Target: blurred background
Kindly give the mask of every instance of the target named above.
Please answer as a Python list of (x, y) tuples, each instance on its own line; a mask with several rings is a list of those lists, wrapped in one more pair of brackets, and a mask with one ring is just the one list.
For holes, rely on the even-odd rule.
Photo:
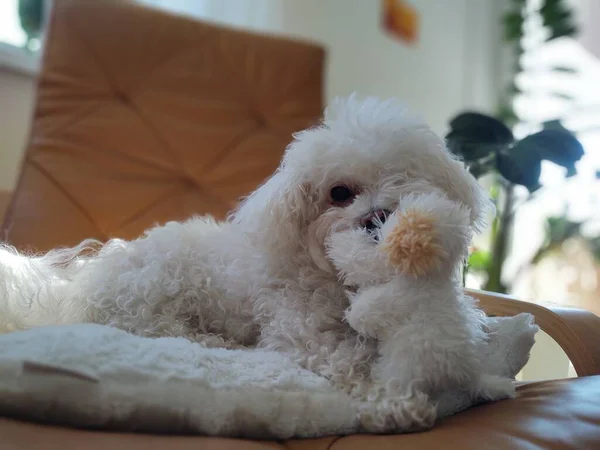
[[(600, 0), (168, 0), (138, 0), (145, 5), (171, 13), (249, 31), (307, 41), (323, 47), (327, 53), (323, 84), (324, 101), (353, 92), (384, 97), (397, 97), (422, 113), (436, 132), (456, 138), (457, 119), (466, 113), (477, 113), (472, 124), (489, 117), (500, 122), (489, 125), (502, 135), (504, 125), (512, 133), (508, 141), (483, 139), (490, 149), (474, 154), (467, 151), (479, 142), (473, 134), (460, 137), (456, 148), (492, 195), (499, 213), (493, 227), (475, 241), (465, 275), (466, 286), (512, 294), (524, 300), (579, 307), (600, 315), (600, 61), (600, 32), (596, 25), (600, 19)], [(23, 158), (28, 145), (37, 98), (36, 85), (43, 68), (41, 58), (53, 2), (49, 0), (0, 0), (0, 216), (4, 214), (15, 190)], [(573, 375), (571, 366), (559, 347), (545, 336), (539, 338), (532, 360), (521, 375), (526, 379), (555, 378)], [(524, 139), (543, 130), (558, 130), (572, 136), (560, 145), (551, 142), (547, 150), (534, 150), (535, 139)], [(104, 0), (78, 0), (87, 4)]]

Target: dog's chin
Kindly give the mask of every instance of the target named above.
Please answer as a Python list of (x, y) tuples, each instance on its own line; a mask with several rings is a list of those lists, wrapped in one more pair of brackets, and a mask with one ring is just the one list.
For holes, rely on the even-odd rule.
[(351, 290), (357, 287), (384, 281), (388, 278), (392, 269), (388, 263), (386, 255), (382, 251), (375, 236), (361, 228), (355, 228), (331, 233), (326, 240), (326, 250), (327, 258), (335, 269), (341, 282)]

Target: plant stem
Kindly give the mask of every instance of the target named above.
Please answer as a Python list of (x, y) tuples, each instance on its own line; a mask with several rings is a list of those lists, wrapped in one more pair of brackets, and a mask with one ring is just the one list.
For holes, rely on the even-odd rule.
[(515, 200), (514, 193), (514, 186), (508, 183), (505, 188), (505, 200), (493, 239), (492, 252), (492, 261), (487, 271), (488, 277), (484, 289), (495, 292), (506, 293), (507, 288), (502, 282), (502, 270), (508, 251), (509, 238), (512, 226), (513, 216), (513, 205)]

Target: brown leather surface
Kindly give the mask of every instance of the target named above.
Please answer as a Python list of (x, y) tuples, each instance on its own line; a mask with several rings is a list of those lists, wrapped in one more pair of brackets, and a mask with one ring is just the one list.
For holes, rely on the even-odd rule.
[(8, 191), (0, 191), (0, 221), (3, 219), (4, 215), (9, 203), (12, 196), (12, 192)]
[(470, 449), (481, 450), (512, 449), (516, 450), (569, 449), (600, 449), (600, 375), (559, 381), (551, 381), (527, 384), (519, 387), (519, 398), (476, 407), (444, 420), (431, 431), (407, 435), (387, 436), (353, 436), (279, 442), (263, 442), (216, 438), (123, 434), (56, 428), (0, 419), (0, 449), (23, 450), (35, 449), (52, 450), (151, 450), (155, 449), (182, 450), (257, 450), (283, 448), (295, 450), (359, 450), (366, 449), (389, 450), (415, 449), (424, 450), (463, 450)]
[(250, 192), (275, 169), (293, 132), (315, 123), (322, 111), (322, 76), (325, 50), (316, 45), (225, 28), (149, 9), (126, 0), (56, 0), (48, 35), (31, 137), (17, 189), (5, 220), (3, 237), (15, 246), (43, 250), (77, 243), (85, 238), (136, 237), (153, 224), (186, 218), (194, 214), (212, 214), (221, 218), (235, 205), (240, 197)]

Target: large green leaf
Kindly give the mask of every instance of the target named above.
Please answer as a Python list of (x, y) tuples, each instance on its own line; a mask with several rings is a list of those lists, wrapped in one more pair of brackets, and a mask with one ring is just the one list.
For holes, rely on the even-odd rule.
[(556, 130), (571, 133), (562, 123), (560, 120), (556, 119), (555, 120), (551, 120), (547, 121), (542, 124), (543, 129), (548, 130)]
[(468, 162), (475, 161), (488, 155), (493, 152), (502, 150), (514, 140), (511, 130), (504, 124), (500, 121), (490, 116), (478, 113), (468, 112), (457, 115), (450, 123), (450, 131), (446, 137), (450, 151), (462, 157)]
[(555, 27), (552, 32), (548, 40), (556, 39), (562, 37), (570, 37), (576, 35), (578, 32), (578, 28), (574, 25), (568, 25), (566, 26)]
[(477, 179), (495, 170), (495, 158), (492, 154), (492, 157), (488, 158), (481, 159), (477, 161), (467, 164), (467, 167), (472, 176)]
[(496, 166), (500, 174), (507, 180), (515, 184), (525, 186), (531, 193), (540, 188), (539, 177), (541, 173), (541, 159), (538, 153), (524, 150), (520, 145), (522, 141), (516, 144), (505, 151), (501, 152), (496, 155)]
[(488, 144), (474, 137), (462, 135), (451, 131), (446, 137), (448, 148), (454, 154), (461, 157), (468, 163), (474, 162), (487, 156), (500, 148), (498, 145), (492, 144)]
[(543, 25), (550, 30), (550, 34), (547, 40), (550, 40), (565, 36), (572, 36), (576, 34), (578, 30), (575, 21), (572, 10), (565, 0), (544, 0), (539, 11), (543, 21)]
[(467, 112), (457, 115), (450, 123), (451, 130), (460, 133), (468, 133), (478, 137), (484, 142), (498, 144), (507, 144), (513, 141), (514, 138), (511, 130), (502, 122), (491, 116), (474, 112)]
[(576, 173), (575, 163), (580, 160), (584, 153), (583, 147), (574, 135), (564, 128), (560, 122), (552, 121), (545, 124), (546, 129), (526, 137), (505, 151), (498, 153), (496, 160), (496, 166), (501, 175), (509, 181), (513, 183), (525, 186), (531, 193), (540, 187), (539, 180), (542, 160), (548, 160), (567, 169), (567, 176), (571, 176)]
[(21, 26), (29, 38), (36, 37), (41, 34), (44, 20), (44, 0), (19, 0), (18, 9), (19, 17)]
[(575, 167), (575, 163), (580, 160), (584, 153), (583, 147), (576, 137), (571, 133), (564, 129), (555, 128), (551, 130), (547, 128), (539, 132), (526, 137), (518, 143), (522, 152), (534, 152), (538, 153), (541, 159), (547, 160), (563, 167), (567, 168), (569, 172), (574, 173)]

